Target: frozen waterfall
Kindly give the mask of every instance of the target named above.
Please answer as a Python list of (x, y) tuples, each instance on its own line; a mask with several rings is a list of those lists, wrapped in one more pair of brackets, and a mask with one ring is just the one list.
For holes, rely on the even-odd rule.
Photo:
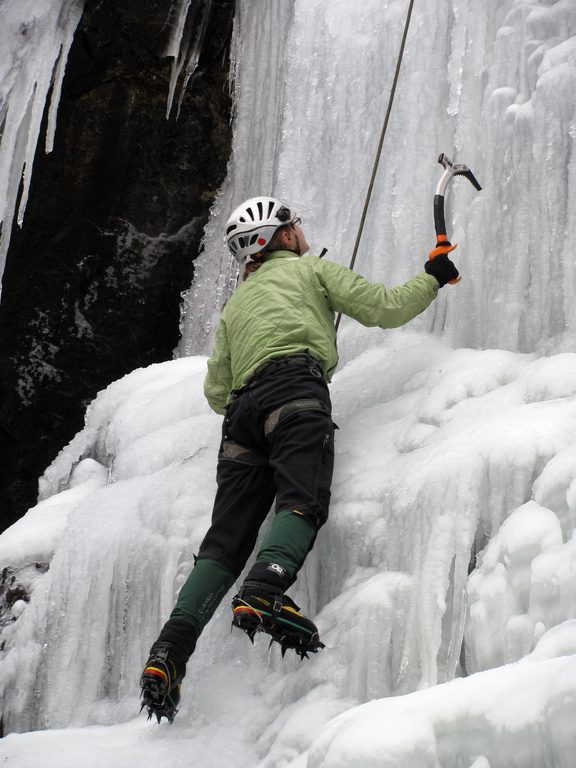
[(252, 194), (275, 192), (301, 215), (315, 251), (328, 247), (328, 258), (347, 263), (355, 238), (405, 18), (406, 0), (238, 0), (233, 47), (235, 122), (232, 159), (205, 233), (205, 250), (186, 298), (179, 359), (132, 372), (100, 394), (88, 409), (85, 427), (41, 477), (41, 502), (0, 537), (0, 562), (29, 598), (13, 602), (13, 621), (2, 629), (1, 687), (7, 739), (0, 741), (0, 761), (15, 759), (19, 768), (49, 768), (153, 766), (183, 762), (239, 768), (532, 768), (572, 768), (576, 746), (573, 723), (576, 715), (576, 391), (574, 243), (576, 239), (576, 5), (573, 0), (502, 0), (494, 9), (470, 0), (416, 1), (396, 102), (357, 266), (369, 278), (397, 284), (419, 271), (434, 240), (432, 206), (441, 150), (470, 166), (485, 189), (480, 194), (458, 179), (451, 188), (449, 228), (464, 279), (407, 328), (386, 333), (344, 320), (340, 336), (342, 363), (331, 388), (339, 430), (331, 515), (292, 595), (316, 620), (327, 649), (302, 664), (230, 630), (229, 600), (225, 600), (200, 640), (185, 679), (182, 709), (173, 726), (152, 727), (138, 717), (138, 677), (147, 651), (189, 570), (210, 518), (220, 423), (201, 395), (206, 358), (220, 308), (236, 282), (237, 272), (224, 248), (223, 224), (233, 204)]
[[(442, 151), (471, 167), (485, 190), (478, 195), (468, 183), (455, 181), (450, 191), (451, 236), (461, 246), (455, 255), (465, 279), (417, 323), (420, 329), (441, 332), (456, 346), (497, 347), (523, 351), (574, 350), (576, 291), (574, 244), (576, 240), (576, 7), (573, 1), (504, 0), (488, 8), (474, 0), (416, 1), (397, 93), (356, 269), (370, 278), (397, 285), (420, 270), (433, 241), (432, 197), (439, 174), (438, 155)], [(236, 100), (233, 151), (228, 174), (206, 230), (204, 254), (197, 263), (197, 276), (185, 300), (180, 354), (210, 353), (215, 320), (238, 274), (223, 243), (223, 225), (232, 207), (251, 195), (273, 193), (287, 201), (301, 216), (314, 253), (327, 246), (329, 259), (348, 264), (353, 247), (388, 98), (407, 9), (405, 0), (363, 0), (355, 3), (312, 0), (278, 3), (255, 0), (239, 3), (234, 30), (234, 91)], [(342, 325), (342, 350), (346, 352), (350, 323)]]

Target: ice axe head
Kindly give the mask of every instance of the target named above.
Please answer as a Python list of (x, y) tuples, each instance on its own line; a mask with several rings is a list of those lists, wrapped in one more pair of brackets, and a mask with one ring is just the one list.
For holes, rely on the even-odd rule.
[(479, 192), (481, 187), (471, 170), (466, 165), (453, 163), (445, 154), (441, 154), (437, 160), (445, 169), (443, 174), (438, 183), (434, 199), (434, 213), (435, 227), (438, 243), (443, 242), (448, 242), (446, 234), (446, 228), (444, 216), (444, 198), (446, 189), (449, 182), (454, 176), (465, 176)]
[(439, 182), (436, 192), (437, 195), (444, 195), (448, 182), (455, 176), (465, 176), (472, 184), (476, 190), (481, 191), (481, 187), (471, 170), (466, 165), (453, 163), (443, 152), (439, 157), (438, 162), (446, 169)]

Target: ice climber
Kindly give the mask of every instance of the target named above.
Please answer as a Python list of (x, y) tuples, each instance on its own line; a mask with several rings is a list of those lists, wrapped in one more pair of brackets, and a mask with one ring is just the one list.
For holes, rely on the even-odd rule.
[(196, 563), (180, 592), (175, 607), (152, 647), (141, 680), (143, 703), (149, 714), (172, 721), (180, 699), (180, 685), (200, 634), (224, 596), (239, 577), (254, 548), (260, 528), (275, 499), (275, 517), (254, 562), (232, 603), (233, 625), (245, 631), (251, 639), (259, 630), (302, 657), (323, 647), (316, 626), (284, 592), (292, 585), (328, 515), (334, 456), (334, 429), (328, 385), (338, 361), (334, 314), (340, 311), (366, 326), (395, 327), (403, 325), (427, 308), (437, 295), (438, 289), (459, 275), (457, 269), (445, 253), (425, 263), (425, 272), (392, 289), (369, 281), (344, 266), (306, 254), (309, 249), (299, 218), (295, 218), (288, 206), (270, 196), (249, 199), (233, 211), (226, 225), (227, 244), (237, 261), (245, 263), (244, 280), (223, 310), (203, 390), (211, 408), (224, 417), (217, 467), (217, 489), (211, 525), (199, 549)]

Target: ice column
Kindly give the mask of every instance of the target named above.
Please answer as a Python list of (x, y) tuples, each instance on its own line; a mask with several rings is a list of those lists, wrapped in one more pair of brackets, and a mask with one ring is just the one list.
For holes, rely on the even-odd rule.
[(217, 196), (205, 231), (203, 252), (195, 263), (195, 277), (192, 287), (183, 297), (181, 330), (182, 338), (178, 353), (182, 355), (211, 352), (214, 322), (227, 298), (235, 288), (238, 275), (238, 265), (232, 258), (225, 244), (223, 235), (225, 222), (235, 202), (259, 194), (269, 194), (276, 190), (281, 141), (282, 112), (285, 107), (285, 90), (288, 79), (284, 51), (293, 11), (292, 3), (270, 3), (265, 0), (254, 0), (250, 3), (238, 2), (234, 24), (231, 55), (235, 110), (232, 154), (227, 177)]

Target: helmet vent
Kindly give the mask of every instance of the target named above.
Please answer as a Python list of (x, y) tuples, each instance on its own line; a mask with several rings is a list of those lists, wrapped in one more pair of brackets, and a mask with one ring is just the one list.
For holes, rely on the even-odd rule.
[(248, 257), (266, 248), (275, 231), (281, 226), (288, 223), (291, 219), (291, 212), (289, 207), (279, 199), (266, 196), (259, 196), (247, 200), (235, 209), (230, 215), (225, 225), (227, 242), (231, 252), (238, 261), (242, 262)]

